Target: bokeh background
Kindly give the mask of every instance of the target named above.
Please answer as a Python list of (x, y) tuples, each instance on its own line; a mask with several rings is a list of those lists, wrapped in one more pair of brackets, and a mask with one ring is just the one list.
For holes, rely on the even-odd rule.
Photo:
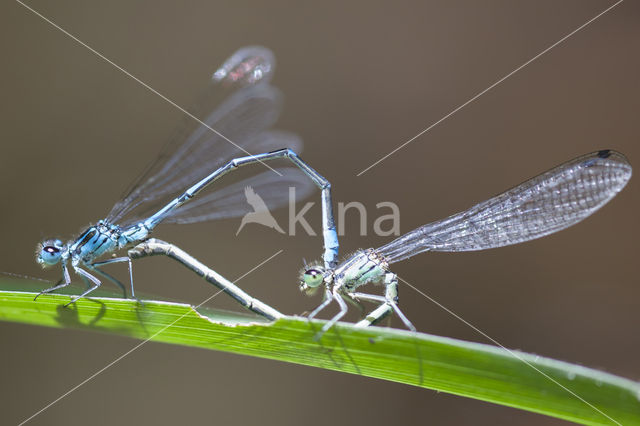
[[(341, 254), (389, 241), (371, 233), (377, 202), (393, 201), (400, 207), (402, 233), (465, 208), (577, 155), (608, 147), (625, 153), (633, 165), (640, 165), (639, 133), (640, 87), (640, 4), (626, 1), (360, 177), (356, 174), (608, 7), (608, 1), (293, 2), (31, 1), (27, 4), (182, 106), (189, 107), (202, 91), (211, 72), (236, 48), (254, 43), (270, 47), (279, 59), (274, 83), (287, 98), (278, 127), (298, 133), (305, 140), (304, 158), (333, 182), (335, 202), (359, 201), (369, 208), (369, 236), (360, 236), (357, 215), (347, 216)], [(125, 188), (158, 151), (182, 119), (183, 114), (19, 4), (5, 1), (0, 7), (2, 153), (0, 186), (2, 237), (0, 270), (57, 279), (59, 270), (41, 271), (32, 258), (35, 244), (45, 236), (72, 237), (86, 225), (103, 217)], [(640, 193), (637, 175), (616, 199), (584, 223), (555, 235), (519, 246), (466, 254), (425, 254), (394, 266), (394, 271), (506, 346), (585, 365), (640, 380), (638, 255)], [(491, 404), (373, 379), (223, 353), (148, 343), (32, 420), (30, 424), (103, 424), (192, 423), (289, 425), (368, 424), (473, 424), (550, 425), (564, 422)], [(132, 339), (87, 332), (0, 323), (2, 424), (17, 424), (134, 346)], [(239, 219), (214, 223), (160, 227), (155, 235), (176, 243), (232, 280), (282, 248), (285, 252), (242, 281), (242, 287), (287, 313), (302, 313), (320, 302), (297, 293), (296, 276), (303, 259), (319, 258), (322, 239), (302, 233), (292, 238), (253, 224), (235, 237)], [(164, 298), (197, 303), (212, 294), (212, 288), (170, 260), (155, 257), (134, 264), (137, 290)], [(432, 303), (401, 286), (401, 305), (420, 331), (481, 342), (485, 339)], [(219, 296), (209, 305), (234, 310), (236, 306)], [(317, 205), (306, 217), (319, 230), (320, 211)], [(286, 224), (286, 211), (275, 216)]]

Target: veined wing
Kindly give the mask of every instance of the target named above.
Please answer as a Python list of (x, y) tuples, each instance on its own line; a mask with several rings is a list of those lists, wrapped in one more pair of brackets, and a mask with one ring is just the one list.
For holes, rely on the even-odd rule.
[[(280, 108), (280, 94), (276, 89), (269, 86), (259, 85), (240, 90), (234, 93), (203, 121), (218, 132), (216, 134), (203, 124), (198, 127), (180, 144), (171, 143), (125, 197), (114, 206), (107, 218), (110, 223), (118, 223), (122, 218), (131, 213), (143, 218), (153, 213), (155, 209), (193, 184), (205, 177), (230, 160), (235, 157), (259, 153), (247, 142), (256, 141), (255, 135), (269, 128), (278, 117)], [(132, 218), (128, 222), (136, 220)]]
[(631, 166), (622, 154), (608, 149), (576, 158), (525, 182), (520, 185), (464, 211), (439, 221), (424, 225), (377, 249), (390, 263), (406, 259), (424, 251), (452, 252), (481, 250), (509, 245), (536, 239), (574, 225), (589, 216), (609, 201), (626, 185), (632, 174)]

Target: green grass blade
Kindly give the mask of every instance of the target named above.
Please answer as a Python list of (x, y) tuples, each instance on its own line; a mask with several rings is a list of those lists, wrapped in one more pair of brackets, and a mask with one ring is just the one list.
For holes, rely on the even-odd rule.
[(269, 324), (247, 315), (207, 311), (196, 312), (190, 305), (162, 302), (146, 302), (142, 306), (131, 300), (108, 298), (84, 299), (66, 308), (61, 306), (69, 301), (69, 296), (46, 295), (33, 302), (34, 292), (0, 291), (0, 320), (45, 326), (93, 330), (162, 342), (230, 352), (307, 365), (414, 385), (518, 408), (586, 424), (640, 424), (640, 383), (592, 369), (516, 351), (511, 352), (492, 346), (418, 333), (378, 327), (360, 328), (341, 323), (330, 330), (317, 342), (313, 338), (324, 322), (289, 317)]

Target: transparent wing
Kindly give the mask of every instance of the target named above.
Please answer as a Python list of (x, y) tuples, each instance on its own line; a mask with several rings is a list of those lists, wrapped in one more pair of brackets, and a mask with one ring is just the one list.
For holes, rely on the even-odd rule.
[(448, 252), (481, 250), (524, 242), (556, 232), (580, 222), (604, 205), (624, 187), (632, 174), (631, 166), (623, 155), (614, 151), (606, 150), (581, 156), (529, 180), (520, 185), (462, 212), (418, 228), (402, 236), (377, 250), (391, 263), (406, 259), (424, 251), (435, 251)]
[[(199, 197), (177, 209), (162, 222), (169, 223), (190, 223), (243, 216), (249, 213), (265, 209), (270, 212), (308, 197), (313, 191), (315, 186), (305, 174), (296, 168), (277, 168), (282, 177), (269, 170), (260, 174)], [(253, 197), (260, 197), (257, 209)], [(248, 187), (252, 195), (245, 193)]]
[[(217, 132), (211, 131), (207, 126), (200, 126), (187, 137), (182, 144), (173, 144), (159, 156), (156, 162), (139, 178), (137, 183), (124, 198), (115, 205), (106, 219), (111, 223), (118, 223), (125, 225), (135, 219), (123, 220), (126, 215), (133, 214), (136, 218), (145, 217), (155, 212), (159, 206), (235, 157), (261, 153), (265, 149), (269, 151), (283, 147), (282, 142), (274, 138), (263, 141), (256, 137), (270, 127), (277, 119), (280, 109), (280, 94), (275, 88), (265, 85), (259, 85), (236, 91), (217, 109), (203, 121)], [(254, 145), (259, 142), (259, 146)]]

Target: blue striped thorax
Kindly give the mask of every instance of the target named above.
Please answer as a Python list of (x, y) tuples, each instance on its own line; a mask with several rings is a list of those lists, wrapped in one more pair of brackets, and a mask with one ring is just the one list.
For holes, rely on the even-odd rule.
[(121, 229), (116, 225), (109, 224), (101, 220), (94, 226), (89, 227), (69, 248), (69, 252), (75, 265), (79, 262), (89, 262), (105, 253), (109, 252), (121, 247)]

